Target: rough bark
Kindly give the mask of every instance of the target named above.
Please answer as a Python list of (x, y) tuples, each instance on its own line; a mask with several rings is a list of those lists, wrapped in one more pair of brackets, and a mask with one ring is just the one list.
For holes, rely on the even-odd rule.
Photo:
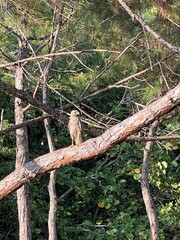
[(171, 90), (164, 96), (150, 104), (142, 110), (118, 124), (105, 131), (103, 134), (95, 138), (88, 140), (82, 144), (78, 146), (70, 147), (63, 148), (36, 158), (23, 166), (17, 169), (10, 174), (1, 181), (0, 182), (0, 200), (6, 196), (19, 188), (23, 185), (41, 176), (45, 173), (76, 162), (83, 160), (87, 160), (101, 154), (105, 152), (117, 144), (125, 140), (129, 136), (139, 131), (144, 127), (150, 124), (160, 117), (171, 111), (177, 107), (180, 103), (180, 83), (175, 88)]
[[(26, 184), (17, 190), (17, 205), (18, 209), (19, 231), (19, 240), (30, 240), (31, 238), (30, 216), (29, 203), (29, 189), (28, 184)], [(26, 127), (23, 127), (16, 130), (16, 169), (18, 169), (22, 166), (27, 162), (28, 162), (28, 142), (27, 131)], [(25, 118), (23, 110), (23, 102), (21, 99), (16, 97), (15, 100), (15, 124), (20, 124), (24, 122)], [(17, 66), (16, 68), (15, 75), (15, 87), (18, 89), (24, 89), (24, 81), (23, 70), (21, 66)], [(19, 58), (23, 58), (26, 50), (26, 42), (24, 39), (20, 39), (19, 42)]]
[[(142, 179), (141, 186), (143, 198), (145, 205), (147, 214), (149, 221), (151, 233), (151, 240), (157, 240), (158, 238), (158, 222), (156, 210), (154, 202), (152, 197), (151, 196), (150, 188), (149, 183), (149, 177), (148, 179), (150, 164), (150, 157), (153, 144), (152, 140), (151, 142), (147, 142), (144, 150), (144, 154), (142, 172)], [(150, 137), (154, 136), (156, 132), (158, 125), (158, 121), (156, 120), (152, 125), (150, 129), (149, 136)]]

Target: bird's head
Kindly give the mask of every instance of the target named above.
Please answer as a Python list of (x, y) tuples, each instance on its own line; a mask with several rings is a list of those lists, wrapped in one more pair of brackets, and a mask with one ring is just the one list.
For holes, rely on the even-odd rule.
[(76, 116), (80, 114), (78, 110), (72, 110), (70, 114), (71, 117)]

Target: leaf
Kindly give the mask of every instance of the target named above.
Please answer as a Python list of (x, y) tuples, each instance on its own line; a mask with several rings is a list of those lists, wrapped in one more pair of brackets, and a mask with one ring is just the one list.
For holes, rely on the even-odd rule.
[(105, 207), (106, 209), (110, 209), (111, 205), (110, 203), (107, 203)]
[(141, 178), (141, 174), (136, 174), (132, 177), (136, 180), (139, 180)]
[(163, 164), (164, 168), (167, 168), (168, 167), (167, 162), (163, 161), (162, 162), (162, 166)]
[(122, 179), (121, 178), (120, 183), (122, 183), (123, 184), (128, 182), (124, 179)]
[(102, 224), (102, 220), (100, 219), (99, 218), (96, 222), (96, 225), (98, 225)]
[(105, 207), (105, 203), (103, 202), (98, 202), (98, 207), (100, 208), (104, 208)]
[(172, 164), (174, 167), (178, 167), (178, 164), (176, 160), (174, 160), (173, 159)]

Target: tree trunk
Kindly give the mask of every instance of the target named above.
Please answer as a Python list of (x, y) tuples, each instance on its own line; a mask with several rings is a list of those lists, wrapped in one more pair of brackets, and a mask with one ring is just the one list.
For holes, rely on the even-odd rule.
[[(51, 240), (57, 240), (56, 221), (57, 200), (55, 185), (56, 183), (56, 170), (55, 170), (50, 173), (50, 176), (48, 188), (50, 200), (49, 205), (48, 225), (49, 237), (48, 239)], [(53, 138), (50, 125), (50, 121), (49, 118), (45, 118), (47, 119), (44, 119), (44, 124), (46, 132), (49, 148), (50, 153), (54, 151), (55, 149)], [(47, 89), (43, 89), (43, 98), (44, 102), (47, 102)]]
[[(152, 140), (151, 142), (147, 142), (144, 150), (144, 154), (142, 172), (142, 179), (141, 186), (143, 198), (145, 205), (147, 214), (149, 221), (151, 233), (151, 240), (157, 240), (158, 238), (158, 222), (156, 210), (154, 202), (151, 196), (151, 194), (149, 184), (149, 180), (148, 176), (149, 174), (150, 160), (150, 156), (153, 144)], [(156, 120), (152, 125), (150, 129), (149, 136), (150, 137), (154, 136), (156, 132), (158, 125), (158, 121)]]
[[(49, 206), (48, 225), (49, 236), (48, 239), (51, 240), (57, 240), (56, 220), (57, 200), (55, 184), (56, 184), (56, 170), (55, 170), (50, 173), (50, 176), (48, 188), (50, 200)], [(47, 105), (49, 101), (48, 97), (49, 95), (49, 90), (46, 85), (47, 83), (48, 85), (48, 75), (49, 75), (52, 63), (52, 59), (48, 61), (43, 70), (42, 76), (44, 84), (43, 85), (43, 104)], [(50, 44), (51, 48), (50, 51), (51, 53), (55, 53), (57, 45), (59, 33), (62, 25), (62, 17), (64, 8), (64, 4), (62, 4), (61, 13), (59, 17), (57, 17), (58, 21), (56, 28), (56, 29), (51, 35), (51, 39)], [(55, 152), (55, 147), (51, 129), (49, 117), (44, 119), (44, 124), (50, 152), (51, 154), (54, 150)], [(57, 5), (54, 9), (54, 16), (59, 15)], [(42, 114), (46, 114), (45, 112)]]
[[(30, 240), (31, 238), (30, 216), (29, 203), (29, 189), (28, 184), (26, 184), (17, 190), (17, 205), (18, 209), (19, 229), (19, 240)], [(22, 166), (27, 162), (28, 162), (28, 143), (27, 130), (26, 126), (16, 130), (16, 169), (17, 169)], [(23, 101), (19, 98), (15, 98), (15, 124), (20, 124), (24, 122), (25, 118), (23, 110)], [(24, 81), (23, 70), (21, 66), (20, 65), (16, 67), (15, 76), (15, 88), (23, 90), (24, 88)], [(19, 59), (23, 58), (25, 54), (26, 50), (26, 39), (21, 39), (23, 40), (19, 40)]]
[(50, 178), (48, 188), (50, 200), (49, 207), (48, 224), (49, 236), (49, 240), (57, 240), (56, 220), (57, 200), (56, 191), (55, 185), (56, 183), (56, 170), (55, 170), (50, 173)]

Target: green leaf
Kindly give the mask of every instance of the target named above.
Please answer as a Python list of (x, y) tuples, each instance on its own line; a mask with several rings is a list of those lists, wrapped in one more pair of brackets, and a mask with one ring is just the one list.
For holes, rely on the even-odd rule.
[(169, 167), (168, 166), (167, 162), (163, 161), (162, 164), (164, 167), (165, 168)]
[(141, 174), (134, 174), (133, 178), (136, 180), (139, 180), (141, 178)]
[(176, 160), (174, 160), (173, 159), (172, 164), (174, 167), (178, 167), (178, 164)]

